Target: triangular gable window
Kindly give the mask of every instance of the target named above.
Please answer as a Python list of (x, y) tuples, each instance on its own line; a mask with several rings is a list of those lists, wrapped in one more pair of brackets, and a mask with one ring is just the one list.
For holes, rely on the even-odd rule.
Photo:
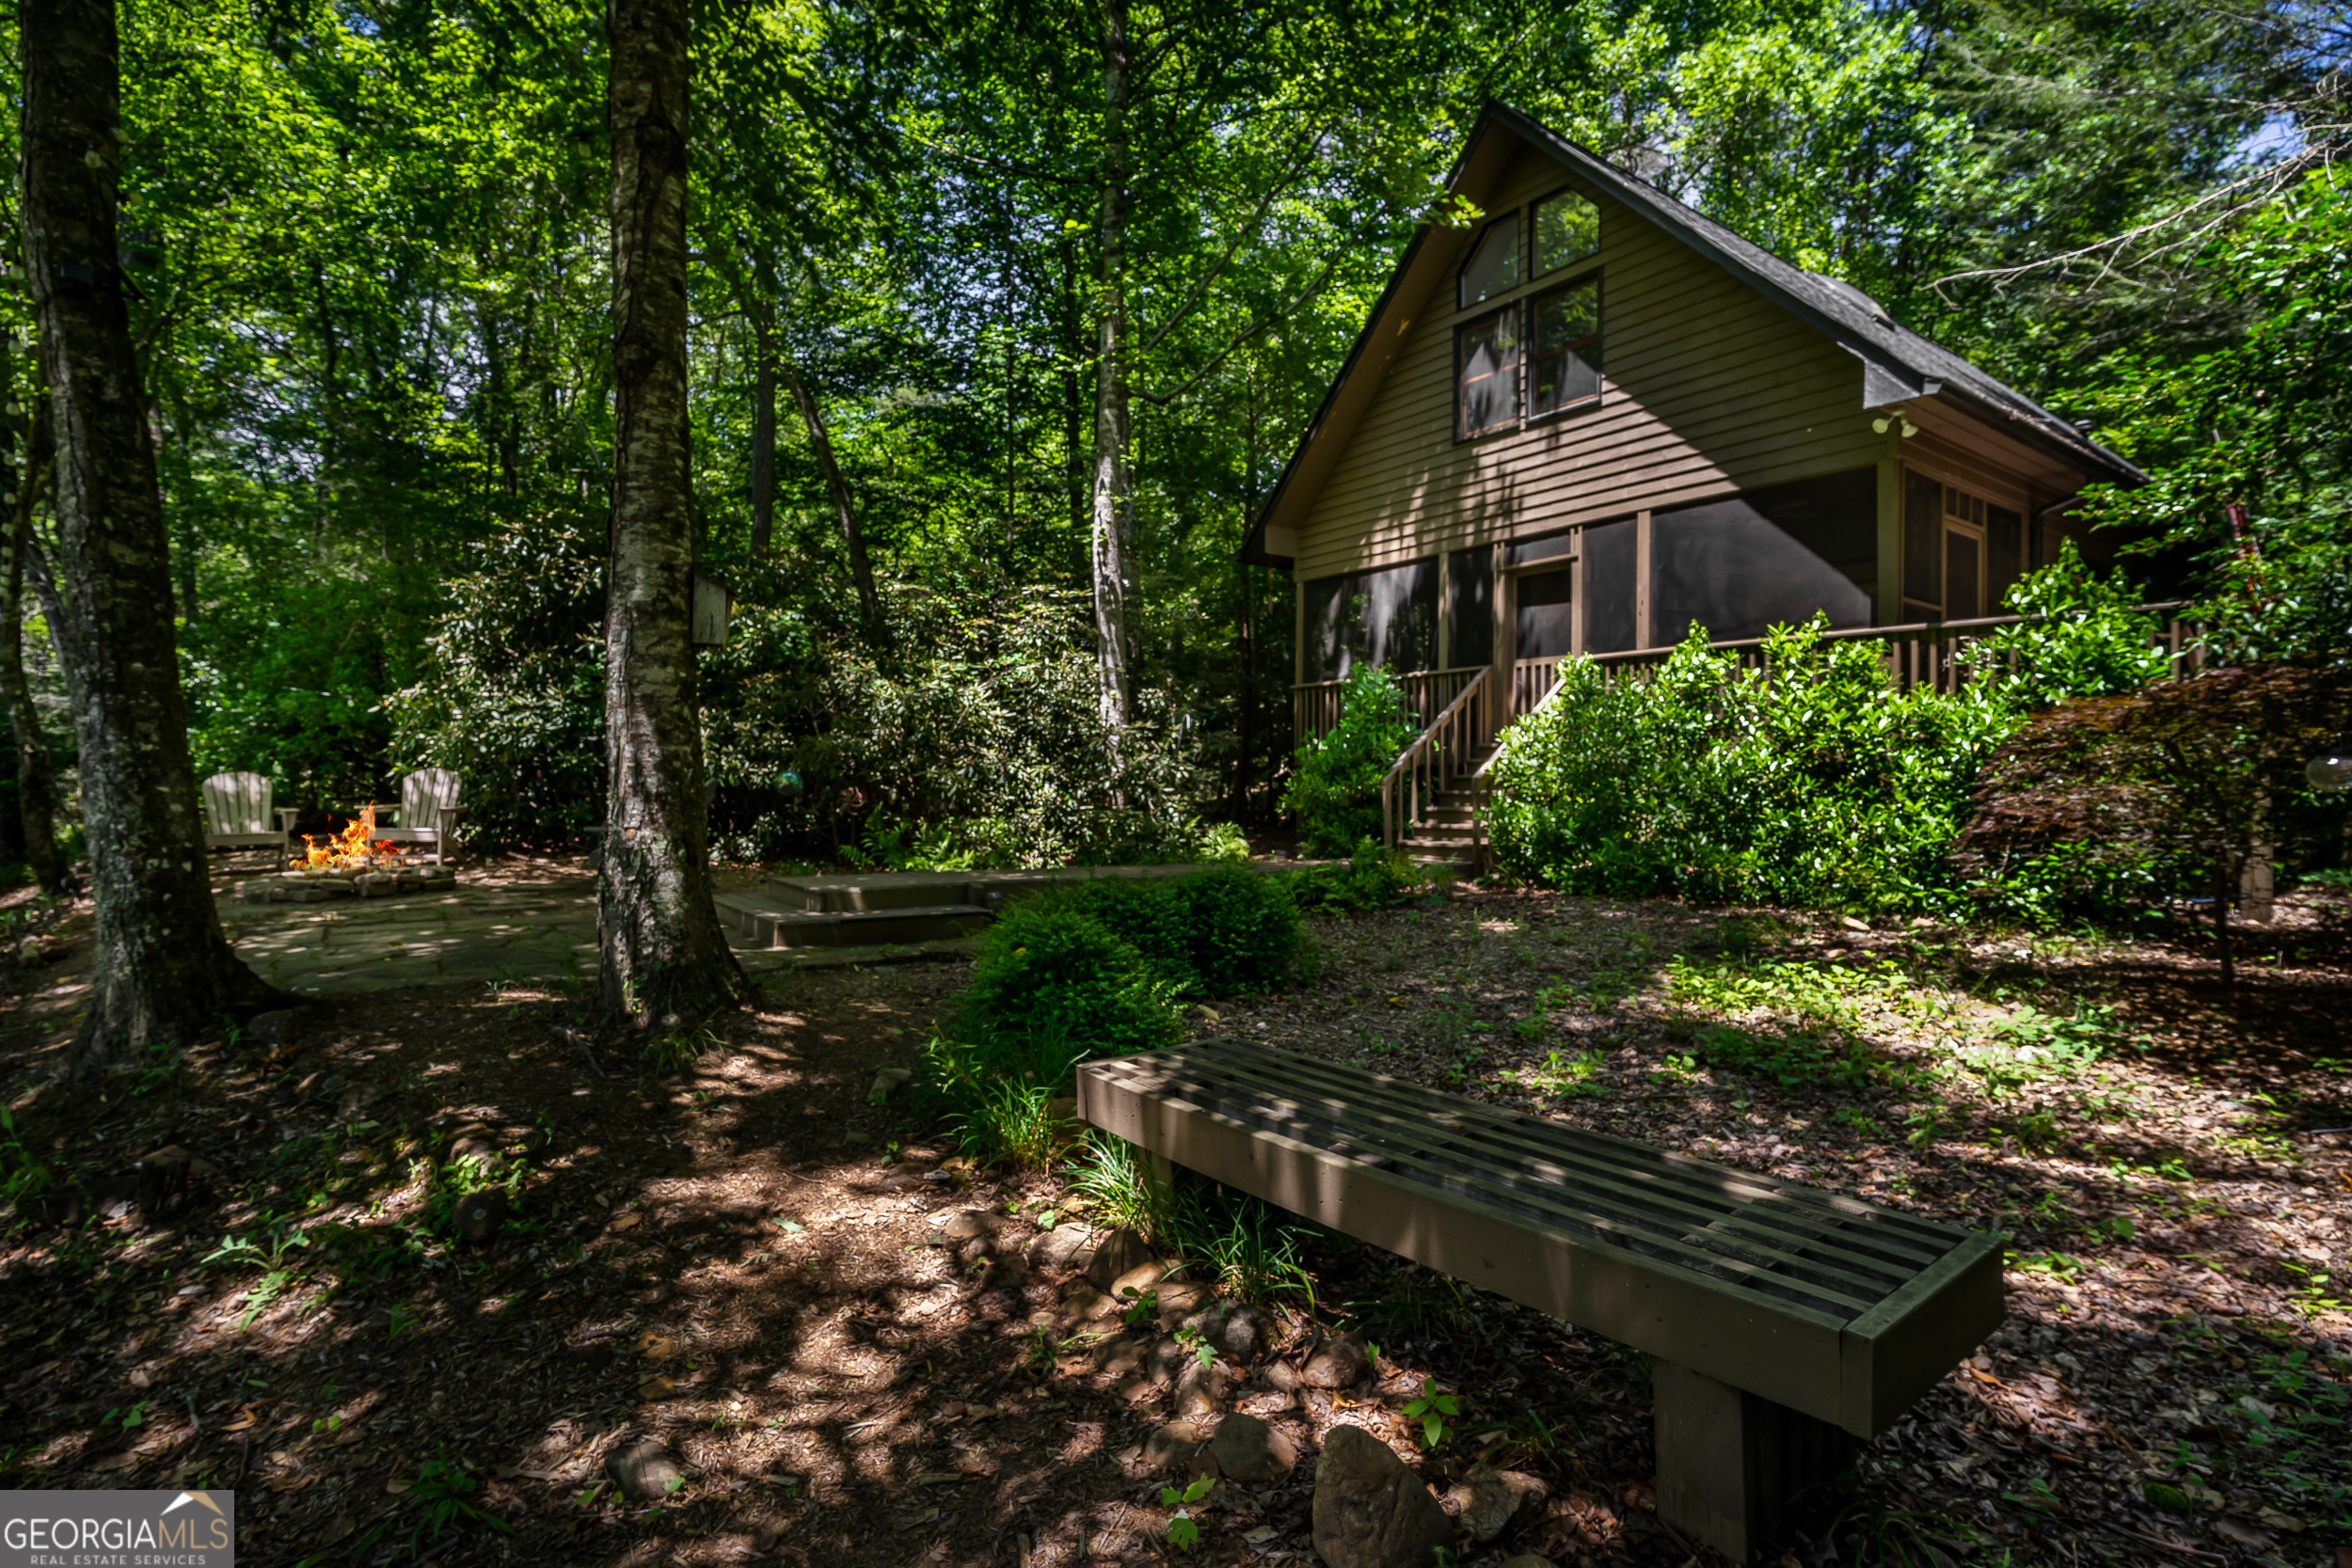
[(1467, 309), (1516, 287), (1520, 280), (1518, 218), (1516, 213), (1493, 222), (1484, 232), (1459, 279), (1459, 308)]

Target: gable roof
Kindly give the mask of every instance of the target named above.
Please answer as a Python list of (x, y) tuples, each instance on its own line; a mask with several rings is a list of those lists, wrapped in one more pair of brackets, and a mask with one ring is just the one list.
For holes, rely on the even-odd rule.
[[(1898, 324), (1867, 293), (1850, 284), (1799, 268), (1505, 103), (1487, 102), (1444, 182), (1454, 191), (1498, 130), (1541, 149), (1613, 198), (1839, 344), (1863, 362), (1865, 409), (1929, 397), (1949, 401), (1983, 421), (2051, 454), (2088, 478), (2137, 486), (2147, 475), (2031, 399), (1947, 348)], [(1311, 450), (1327, 441), (1345, 441), (1355, 420), (1335, 420), (1343, 392), (1358, 375), (1382, 373), (1363, 369), (1366, 353), (1436, 226), (1428, 223), (1417, 230), (1290, 461), (1254, 522), (1241, 552), (1243, 562), (1286, 567), (1290, 559), (1267, 554), (1263, 534)]]

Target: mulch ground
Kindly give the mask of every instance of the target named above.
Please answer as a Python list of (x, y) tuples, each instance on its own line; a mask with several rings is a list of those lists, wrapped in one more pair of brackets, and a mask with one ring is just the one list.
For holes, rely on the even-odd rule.
[[(217, 1041), (95, 1099), (51, 1087), (60, 972), (23, 963), (0, 1073), (24, 1147), (79, 1182), (78, 1224), (15, 1226), (0, 1249), (0, 1486), (233, 1486), (248, 1562), (1016, 1564), (1174, 1560), (1149, 1439), (1173, 1414), (1169, 1385), (1048, 1260), (1027, 1267), (1046, 1212), (1083, 1227), (1058, 1179), (959, 1167), (952, 1144), (907, 1103), (867, 1103), (877, 1067), (912, 1064), (968, 973), (956, 964), (794, 975), (698, 1042), (691, 1068), (660, 1076), (629, 1042), (586, 1026), (579, 998), (520, 985), (384, 993), (314, 1006), (282, 1036)], [(2249, 1563), (2352, 1568), (2345, 1276), (2352, 1111), (2344, 911), (2299, 904), (2258, 945), (2232, 1006), (2195, 946), (2023, 939), (1484, 891), (1378, 915), (1316, 922), (1316, 978), (1192, 1013), (1194, 1029), (1257, 1038), (2012, 1237), (2009, 1324), (1864, 1455), (1860, 1481), (1780, 1561)], [(1281, 1387), (1313, 1331), (1299, 1297), (1276, 1302), (1273, 1351), (1234, 1367), (1224, 1398), (1292, 1434), (1303, 1457), (1290, 1482), (1212, 1492), (1190, 1561), (1305, 1564), (1313, 1450), (1335, 1421), (1368, 1426), (1437, 1482), (1481, 1448), (1550, 1483), (1549, 1503), (1504, 1537), (1461, 1548), (1467, 1566), (1538, 1550), (1558, 1562), (1707, 1562), (1655, 1519), (1645, 1365), (1624, 1348), (1328, 1237), (1307, 1243), (1320, 1317), (1360, 1323), (1382, 1350), (1378, 1380), (1343, 1393)], [(606, 1462), (647, 1435), (683, 1461), (679, 1485), (649, 1503), (614, 1497)], [(1401, 1410), (1430, 1380), (1461, 1399), (1463, 1436), (1426, 1455)], [(478, 1244), (460, 1235), (472, 1189), (512, 1196)], [(87, 910), (61, 917), (62, 945), (87, 944)]]

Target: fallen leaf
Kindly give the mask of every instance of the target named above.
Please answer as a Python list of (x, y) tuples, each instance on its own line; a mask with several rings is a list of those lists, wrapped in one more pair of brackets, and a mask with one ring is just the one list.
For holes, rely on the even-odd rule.
[(1250, 1544), (1262, 1544), (1275, 1539), (1279, 1532), (1273, 1526), (1261, 1526), (1244, 1534), (1243, 1540)]
[(914, 1478), (917, 1485), (927, 1485), (960, 1481), (966, 1478), (961, 1473), (953, 1471), (941, 1472), (937, 1471), (920, 1472)]
[(2273, 1539), (2264, 1531), (2234, 1518), (2225, 1517), (2216, 1523), (2217, 1533), (2229, 1540), (2259, 1550), (2269, 1547)]
[(137, 1463), (138, 1457), (135, 1453), (126, 1450), (105, 1456), (88, 1465), (87, 1469), (99, 1472), (111, 1472), (128, 1467)]
[(270, 1489), (278, 1493), (288, 1493), (301, 1490), (314, 1483), (318, 1478), (314, 1473), (299, 1476), (281, 1478), (271, 1482)]
[(665, 1360), (678, 1355), (681, 1347), (675, 1338), (649, 1329), (641, 1335), (635, 1344), (635, 1354), (644, 1358), (651, 1360)]
[(2272, 1508), (2265, 1507), (2259, 1510), (2256, 1515), (2259, 1522), (2268, 1528), (2293, 1533), (2301, 1531), (2309, 1528), (2305, 1520)]
[(399, 1497), (408, 1491), (413, 1483), (412, 1479), (394, 1477), (388, 1480), (386, 1483), (386, 1493)]
[(224, 1433), (233, 1433), (246, 1430), (254, 1426), (256, 1421), (256, 1405), (247, 1404), (230, 1420), (218, 1429)]
[(128, 1379), (132, 1386), (142, 1390), (151, 1386), (153, 1381), (152, 1374), (144, 1367), (133, 1370)]
[(614, 1219), (609, 1228), (614, 1232), (624, 1232), (634, 1229), (641, 1224), (642, 1216), (634, 1212), (623, 1214)]
[(359, 1428), (353, 1424), (347, 1423), (338, 1431), (332, 1439), (333, 1446), (351, 1446), (362, 1440), (362, 1433)]
[(647, 1401), (670, 1397), (675, 1390), (675, 1382), (667, 1376), (653, 1376), (644, 1380), (639, 1384), (637, 1391), (640, 1399)]

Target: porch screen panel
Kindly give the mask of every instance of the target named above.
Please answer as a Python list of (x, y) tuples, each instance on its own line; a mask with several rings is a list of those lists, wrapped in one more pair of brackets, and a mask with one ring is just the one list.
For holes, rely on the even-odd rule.
[(1875, 579), (1877, 566), (1877, 475), (1875, 467), (1867, 467), (1748, 493), (1741, 498), (1800, 545), (1859, 583)]
[(1524, 660), (1568, 654), (1571, 650), (1574, 607), (1571, 601), (1572, 572), (1564, 567), (1519, 576), (1516, 583), (1517, 634), (1517, 657)]
[(2019, 513), (1995, 506), (1987, 506), (1987, 614), (2006, 613), (2005, 595), (2026, 570), (2024, 519)]
[(1979, 581), (1979, 544), (1978, 540), (1955, 530), (1947, 533), (1946, 602), (1947, 620), (1963, 620), (1974, 618), (1985, 612), (1978, 598)]
[(1434, 559), (1385, 569), (1311, 580), (1306, 584), (1306, 680), (1343, 680), (1357, 663), (1383, 664), (1401, 672), (1433, 669), (1437, 653), (1438, 572)]
[(1452, 625), (1449, 667), (1461, 668), (1487, 664), (1493, 657), (1495, 610), (1492, 549), (1483, 546), (1452, 552), (1447, 574), (1448, 611)]
[(1906, 472), (1903, 515), (1904, 555), (1902, 590), (1905, 597), (1930, 606), (1942, 604), (1941, 583), (1943, 488), (1937, 481), (1915, 472)]
[(1697, 625), (1714, 641), (1757, 638), (1773, 625), (1802, 623), (1819, 610), (1827, 612), (1833, 627), (1867, 626), (1870, 617), (1869, 596), (1838, 569), (1779, 528), (1744, 498), (1654, 515), (1652, 545), (1653, 578), (1651, 600), (1653, 634), (1661, 646), (1677, 642)]
[(1629, 650), (1636, 645), (1636, 523), (1629, 519), (1584, 529), (1581, 546), (1586, 593), (1584, 650), (1595, 654)]

